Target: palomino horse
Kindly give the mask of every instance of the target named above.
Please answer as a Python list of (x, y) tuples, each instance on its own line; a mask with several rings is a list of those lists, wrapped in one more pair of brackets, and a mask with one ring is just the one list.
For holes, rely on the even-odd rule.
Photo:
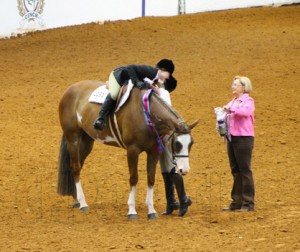
[(59, 105), (59, 118), (63, 132), (60, 149), (58, 177), (58, 193), (61, 195), (72, 195), (75, 201), (73, 207), (79, 208), (83, 211), (89, 210), (80, 181), (80, 173), (86, 158), (92, 150), (94, 141), (98, 141), (111, 146), (121, 147), (127, 150), (127, 159), (129, 168), (131, 189), (128, 201), (129, 209), (128, 218), (133, 219), (137, 218), (137, 213), (135, 207), (135, 191), (138, 180), (138, 162), (139, 154), (144, 151), (147, 153), (147, 179), (148, 187), (147, 191), (146, 202), (148, 209), (148, 219), (156, 218), (156, 212), (153, 205), (153, 189), (155, 178), (156, 167), (159, 156), (157, 150), (158, 143), (160, 143), (160, 136), (170, 136), (170, 143), (168, 148), (172, 148), (173, 160), (177, 167), (178, 172), (185, 174), (189, 171), (189, 152), (193, 141), (190, 134), (191, 130), (198, 122), (193, 123), (191, 126), (187, 125), (174, 109), (168, 105), (154, 92), (150, 92), (148, 103), (150, 111), (144, 110), (142, 99), (148, 100), (143, 97), (151, 90), (141, 90), (137, 88), (133, 88), (129, 98), (120, 109), (116, 113), (112, 113), (106, 123), (106, 129), (102, 131), (93, 129), (93, 123), (98, 115), (100, 105), (88, 101), (89, 97), (95, 89), (104, 83), (97, 81), (86, 80), (74, 84), (67, 89), (62, 98)]

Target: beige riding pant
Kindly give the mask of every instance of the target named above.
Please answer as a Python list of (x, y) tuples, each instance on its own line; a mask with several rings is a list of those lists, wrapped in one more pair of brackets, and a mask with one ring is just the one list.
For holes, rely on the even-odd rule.
[(111, 97), (113, 100), (117, 100), (119, 92), (121, 87), (120, 85), (117, 81), (112, 71), (109, 76), (109, 90)]
[(161, 172), (164, 173), (170, 173), (170, 172), (175, 165), (172, 161), (172, 154), (169, 150), (167, 145), (168, 137), (167, 135), (164, 139), (164, 144), (165, 148), (163, 152), (161, 153), (159, 161), (160, 162)]

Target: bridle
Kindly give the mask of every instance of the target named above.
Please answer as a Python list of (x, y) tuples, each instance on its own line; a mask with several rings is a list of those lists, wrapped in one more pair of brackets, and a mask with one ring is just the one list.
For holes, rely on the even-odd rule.
[[(162, 140), (162, 136), (160, 136), (153, 121), (151, 117), (150, 110), (150, 102), (149, 98), (150, 94), (154, 92), (153, 89), (150, 89), (146, 91), (142, 97), (142, 103), (144, 118), (147, 126), (149, 130), (152, 134), (156, 140), (157, 144), (157, 152), (160, 153), (164, 150), (165, 147)], [(190, 129), (186, 124), (179, 116), (177, 113), (168, 106), (167, 107), (165, 102), (161, 102), (161, 104), (165, 106), (178, 120), (179, 118), (178, 127), (178, 128), (173, 130), (172, 134), (168, 137), (166, 145), (168, 146), (168, 144), (171, 138), (171, 144), (172, 158), (171, 162), (176, 165), (176, 161), (175, 163), (176, 158), (189, 158), (189, 150), (187, 155), (185, 155), (177, 154), (176, 151), (175, 144), (178, 143), (173, 140), (177, 138), (176, 134), (188, 134), (190, 133)]]
[(172, 159), (172, 163), (175, 163), (175, 159), (178, 158), (189, 158), (189, 154), (185, 155), (181, 155), (177, 154), (176, 155), (175, 146), (176, 133), (186, 134), (190, 133), (187, 131), (181, 132), (177, 132), (175, 129), (169, 137), (168, 136), (167, 144), (171, 139), (171, 143)]

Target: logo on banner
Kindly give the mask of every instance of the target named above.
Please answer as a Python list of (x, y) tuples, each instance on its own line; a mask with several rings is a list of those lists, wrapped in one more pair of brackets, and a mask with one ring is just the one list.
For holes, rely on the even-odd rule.
[(22, 27), (23, 27), (32, 22), (34, 23), (38, 23), (40, 26), (44, 26), (45, 25), (41, 14), (42, 14), (45, 3), (44, 0), (17, 0), (18, 2), (18, 7), (19, 13), (22, 18), (21, 22), (20, 23)]

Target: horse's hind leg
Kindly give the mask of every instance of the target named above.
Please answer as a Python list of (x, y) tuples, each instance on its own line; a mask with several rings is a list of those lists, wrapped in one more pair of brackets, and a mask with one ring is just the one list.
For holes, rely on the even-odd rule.
[(91, 151), (93, 146), (94, 141), (87, 134), (82, 131), (75, 137), (71, 137), (67, 145), (70, 155), (71, 166), (73, 173), (76, 190), (76, 197), (74, 197), (75, 202), (73, 206), (73, 207), (77, 208), (78, 207), (82, 211), (86, 211), (88, 210), (88, 206), (86, 202), (82, 187), (80, 180), (80, 173), (85, 159)]

